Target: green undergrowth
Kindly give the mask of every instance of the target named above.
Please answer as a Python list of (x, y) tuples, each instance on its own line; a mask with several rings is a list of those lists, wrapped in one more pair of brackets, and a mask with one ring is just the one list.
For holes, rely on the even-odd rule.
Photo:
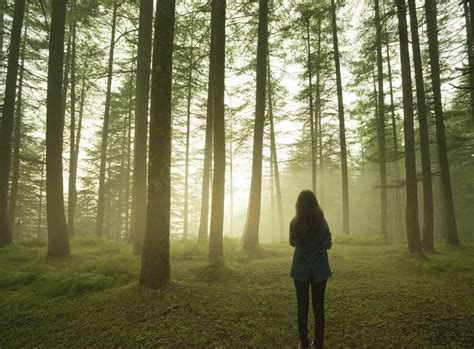
[[(209, 262), (206, 249), (198, 250), (195, 241), (171, 240), (172, 283), (163, 289), (149, 290), (138, 285), (140, 257), (131, 253), (129, 246), (104, 239), (81, 237), (71, 240), (71, 256), (55, 259), (46, 257), (47, 247), (43, 241), (37, 240), (0, 249), (0, 347), (131, 347), (144, 346), (193, 347), (297, 347), (296, 304), (292, 279), (288, 277), (293, 249), (286, 244), (263, 245), (251, 254), (243, 253), (239, 240), (225, 239), (225, 259)], [(474, 343), (474, 246), (453, 247), (440, 244), (433, 253), (409, 254), (405, 246), (389, 245), (385, 241), (336, 236), (330, 255), (333, 276), (327, 286), (326, 301), (326, 345), (332, 347), (471, 347)]]

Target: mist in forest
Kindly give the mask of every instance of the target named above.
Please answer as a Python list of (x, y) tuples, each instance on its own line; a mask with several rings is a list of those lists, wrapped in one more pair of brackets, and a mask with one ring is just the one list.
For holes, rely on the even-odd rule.
[[(295, 347), (339, 347), (473, 347), (474, 240), (474, 0), (368, 0), (251, 0), (0, 0), (0, 347)], [(313, 306), (314, 337), (308, 338), (309, 289)]]

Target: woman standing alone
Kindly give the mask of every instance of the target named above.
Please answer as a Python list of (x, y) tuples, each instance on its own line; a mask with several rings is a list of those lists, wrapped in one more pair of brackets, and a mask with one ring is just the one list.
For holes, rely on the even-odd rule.
[(331, 275), (327, 251), (332, 246), (331, 233), (323, 212), (313, 192), (306, 189), (299, 194), (296, 204), (296, 214), (290, 224), (290, 230), (289, 241), (291, 246), (295, 247), (290, 276), (294, 279), (298, 308), (298, 326), (300, 342), (298, 348), (306, 348), (311, 346), (307, 333), (307, 324), (309, 305), (309, 289), (311, 285), (313, 310), (315, 322), (315, 340), (311, 347), (322, 348), (323, 344), (325, 322), (324, 317), (324, 297), (327, 280)]

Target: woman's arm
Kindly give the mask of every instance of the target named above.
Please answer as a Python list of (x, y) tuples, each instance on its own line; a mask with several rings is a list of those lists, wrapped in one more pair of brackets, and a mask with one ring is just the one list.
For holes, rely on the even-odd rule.
[(332, 245), (332, 237), (329, 226), (326, 220), (324, 220), (323, 224), (325, 225), (326, 237), (325, 241), (326, 249), (331, 249)]
[(293, 220), (290, 224), (289, 233), (289, 242), (290, 246), (295, 247), (295, 235), (293, 227)]

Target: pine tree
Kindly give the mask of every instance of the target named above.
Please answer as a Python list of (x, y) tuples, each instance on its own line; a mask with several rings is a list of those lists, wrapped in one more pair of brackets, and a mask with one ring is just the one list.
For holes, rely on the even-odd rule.
[(143, 242), (145, 230), (146, 212), (146, 184), (147, 148), (148, 110), (150, 82), (150, 68), (153, 22), (153, 0), (140, 0), (140, 7), (139, 31), (138, 40), (138, 48), (135, 101), (135, 126), (134, 163), (132, 217), (130, 236), (133, 241), (135, 252), (141, 253), (143, 246)]
[(411, 252), (416, 252), (421, 251), (421, 244), (418, 217), (418, 200), (416, 170), (415, 145), (413, 104), (412, 85), (410, 66), (408, 35), (406, 16), (406, 4), (404, 0), (396, 0), (398, 20), (400, 47), (400, 57), (402, 73), (403, 106), (404, 114), (405, 159), (406, 175), (406, 197), (407, 201), (406, 208), (406, 223), (408, 247)]
[(0, 247), (8, 245), (12, 243), (12, 234), (9, 222), (8, 211), (8, 191), (12, 144), (12, 137), (14, 122), (15, 96), (18, 72), (22, 28), (25, 9), (25, 0), (16, 0), (15, 5), (10, 42), (10, 52), (9, 52), (7, 73), (1, 123), (0, 134)]
[(162, 287), (170, 281), (170, 203), (171, 189), (170, 185), (171, 145), (171, 99), (173, 50), (175, 15), (175, 0), (162, 0), (157, 2), (155, 25), (155, 33), (153, 51), (151, 104), (150, 115), (149, 173), (148, 184), (148, 196), (146, 226), (140, 279), (140, 284), (150, 288)]
[(261, 205), (262, 169), (262, 154), (264, 130), (266, 95), (266, 90), (268, 46), (268, 0), (259, 0), (258, 44), (257, 49), (256, 97), (255, 118), (253, 147), (252, 168), (252, 175), (248, 211), (243, 236), (243, 248), (248, 251), (253, 251), (258, 247), (259, 239), (259, 229)]
[(69, 241), (64, 208), (63, 187), (63, 167), (62, 163), (64, 119), (62, 101), (63, 72), (64, 56), (64, 39), (66, 12), (66, 1), (62, 0), (53, 0), (52, 4), (51, 27), (49, 50), (48, 71), (47, 110), (46, 145), (46, 195), (48, 230), (48, 256), (55, 257), (59, 257), (69, 255)]
[(225, 111), (224, 102), (225, 78), (225, 32), (226, 0), (212, 0), (212, 15), (215, 16), (215, 43), (213, 44), (215, 48), (214, 55), (215, 65), (214, 72), (215, 76), (213, 94), (213, 114), (214, 118), (213, 122), (214, 132), (214, 170), (211, 217), (209, 241), (209, 257), (212, 259), (223, 257), (223, 234), (224, 212), (225, 180), (226, 147), (225, 142), (225, 119), (224, 115)]

